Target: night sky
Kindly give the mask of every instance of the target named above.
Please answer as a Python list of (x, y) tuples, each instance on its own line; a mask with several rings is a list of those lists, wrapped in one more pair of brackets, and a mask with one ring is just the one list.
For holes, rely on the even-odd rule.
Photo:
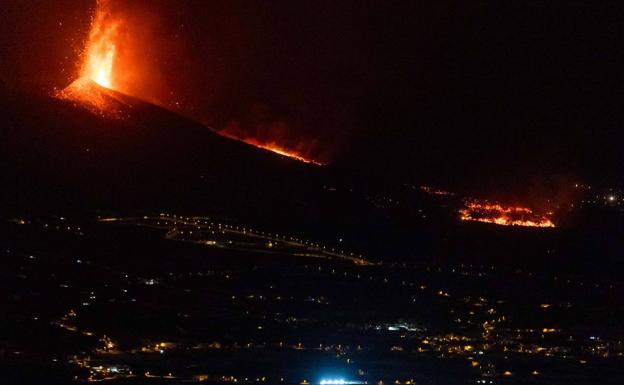
[[(463, 186), (497, 190), (580, 180), (608, 184), (621, 182), (622, 151), (624, 114), (621, 107), (624, 91), (623, 75), (624, 6), (604, 1), (495, 1), (489, 2), (323, 1), (113, 1), (134, 33), (147, 42), (137, 46), (149, 80), (135, 95), (170, 108), (220, 130), (235, 122), (256, 135), (274, 135), (285, 144), (308, 143), (316, 157), (366, 174), (371, 170), (394, 177), (419, 178), (448, 186)], [(68, 85), (76, 75), (94, 1), (63, 0), (49, 1), (5, 1), (0, 12), (0, 78), (6, 87), (31, 92), (48, 91)]]

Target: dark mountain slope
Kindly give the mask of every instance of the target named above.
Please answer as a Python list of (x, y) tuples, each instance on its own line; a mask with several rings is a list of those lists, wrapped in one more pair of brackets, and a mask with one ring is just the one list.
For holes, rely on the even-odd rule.
[(100, 87), (93, 83), (89, 86), (88, 100), (81, 100), (75, 96), (64, 100), (38, 95), (22, 95), (2, 91), (0, 98), (0, 111), (6, 122), (0, 133), (2, 184), (2, 205), (4, 210), (78, 209), (131, 210), (202, 209), (216, 207), (245, 211), (247, 206), (257, 212), (263, 206), (292, 210), (293, 199), (306, 191), (306, 187), (315, 182), (318, 172), (316, 168), (218, 135), (202, 125), (156, 106)]

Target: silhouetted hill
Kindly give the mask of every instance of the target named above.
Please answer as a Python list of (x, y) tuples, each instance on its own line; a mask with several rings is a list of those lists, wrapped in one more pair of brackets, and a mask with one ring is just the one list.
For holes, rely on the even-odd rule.
[(200, 211), (207, 208), (236, 208), (236, 212), (251, 209), (258, 211), (264, 205), (273, 206), (274, 201), (287, 208), (291, 196), (297, 196), (307, 183), (314, 180), (317, 171), (314, 167), (218, 135), (202, 125), (159, 107), (101, 87), (92, 83), (81, 86), (88, 88), (88, 101), (71, 94), (63, 100), (40, 95), (15, 95), (1, 94), (0, 109), (4, 122), (0, 138), (2, 171), (2, 205), (8, 210), (77, 210), (110, 209), (155, 210), (193, 208)]
[(62, 99), (39, 95), (26, 95), (8, 91), (0, 92), (0, 112), (3, 122), (0, 134), (0, 213), (4, 217), (15, 214), (36, 217), (48, 214), (93, 217), (99, 213), (127, 215), (166, 212), (194, 215), (213, 215), (282, 234), (303, 235), (346, 250), (359, 251), (375, 259), (459, 261), (467, 263), (496, 263), (504, 266), (539, 265), (546, 259), (559, 269), (563, 263), (573, 271), (581, 271), (594, 261), (586, 256), (595, 252), (604, 260), (618, 260), (621, 253), (621, 217), (585, 217), (579, 222), (572, 212), (572, 225), (550, 230), (528, 229), (461, 223), (456, 212), (462, 196), (442, 199), (428, 196), (417, 186), (391, 177), (401, 170), (394, 170), (382, 178), (365, 166), (351, 168), (340, 165), (318, 167), (303, 163), (220, 136), (208, 128), (162, 108), (100, 87), (93, 83), (74, 84), (88, 89), (87, 97), (64, 94)]

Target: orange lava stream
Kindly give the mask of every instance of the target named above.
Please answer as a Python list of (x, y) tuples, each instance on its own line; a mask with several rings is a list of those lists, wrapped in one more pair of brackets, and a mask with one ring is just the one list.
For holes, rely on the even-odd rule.
[(280, 155), (294, 159), (298, 161), (319, 166), (324, 166), (327, 164), (304, 156), (300, 153), (294, 150), (287, 149), (273, 142), (269, 143), (264, 143), (252, 138), (241, 138), (230, 134), (220, 130), (219, 134), (260, 148), (271, 151)]
[(459, 210), (461, 220), (466, 221), (475, 221), (500, 225), (507, 226), (542, 227), (556, 227), (551, 219), (544, 215), (535, 214), (531, 209), (525, 207), (505, 206), (498, 204), (493, 204), (481, 201), (470, 201), (465, 203), (465, 207)]
[(308, 159), (296, 153), (285, 149), (274, 144), (267, 145), (251, 143), (248, 141), (245, 142), (256, 146), (276, 153), (306, 163), (314, 164), (320, 166), (326, 165), (325, 164), (312, 159)]

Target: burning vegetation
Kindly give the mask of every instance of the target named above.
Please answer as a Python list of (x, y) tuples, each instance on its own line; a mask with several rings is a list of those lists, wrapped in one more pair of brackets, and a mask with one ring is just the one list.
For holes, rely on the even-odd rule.
[(481, 200), (466, 200), (464, 206), (459, 211), (461, 220), (466, 221), (475, 221), (507, 226), (542, 227), (556, 227), (551, 219), (549, 213), (543, 215), (536, 213), (531, 209), (525, 207), (515, 206), (505, 206), (498, 203), (492, 203)]

